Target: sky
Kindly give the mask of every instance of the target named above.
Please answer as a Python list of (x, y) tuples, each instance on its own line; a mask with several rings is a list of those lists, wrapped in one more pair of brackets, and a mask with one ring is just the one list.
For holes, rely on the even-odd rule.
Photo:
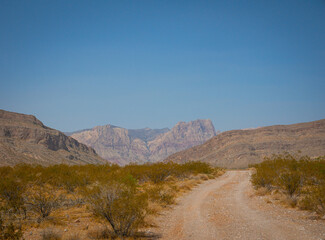
[(107, 124), (111, 124), (131, 129), (148, 127), (153, 128), (171, 127), (180, 121), (189, 121), (197, 119), (211, 119), (216, 129), (222, 131), (279, 124), (287, 124), (325, 119), (325, 0), (304, 1), (296, 0), (249, 1), (245, 0), (204, 1), (152, 0), (117, 1), (47, 0), (36, 1), (0, 0), (0, 109), (34, 115), (48, 126), (63, 131), (73, 131)]

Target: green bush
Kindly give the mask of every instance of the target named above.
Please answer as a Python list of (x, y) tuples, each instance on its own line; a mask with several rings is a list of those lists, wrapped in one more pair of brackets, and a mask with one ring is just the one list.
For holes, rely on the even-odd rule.
[(278, 155), (273, 155), (272, 157), (266, 158), (264, 162), (254, 165), (256, 171), (252, 176), (251, 180), (253, 185), (256, 187), (265, 187), (270, 190), (273, 188), (281, 190), (287, 194), (292, 199), (297, 199), (300, 201), (299, 205), (301, 208), (311, 210), (321, 214), (325, 214), (325, 157), (320, 157), (316, 159), (312, 159), (307, 156), (296, 156), (285, 153)]
[(121, 236), (130, 236), (141, 226), (145, 225), (144, 219), (146, 215), (148, 206), (148, 198), (146, 194), (137, 192), (137, 186), (136, 181), (130, 174), (122, 178), (114, 180), (107, 184), (98, 186), (86, 192), (86, 197), (95, 214), (105, 219), (113, 230), (116, 235)]

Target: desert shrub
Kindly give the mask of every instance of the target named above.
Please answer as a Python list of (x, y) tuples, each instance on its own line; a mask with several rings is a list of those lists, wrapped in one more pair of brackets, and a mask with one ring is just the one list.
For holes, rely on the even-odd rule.
[(172, 164), (157, 163), (152, 165), (148, 168), (146, 175), (147, 175), (148, 179), (154, 183), (159, 183), (165, 180), (166, 178), (167, 177), (173, 174), (173, 170), (171, 166), (170, 165)]
[(95, 183), (105, 183), (117, 175), (130, 174), (140, 182), (151, 181), (155, 183), (163, 182), (168, 176), (173, 176), (179, 178), (186, 177), (191, 174), (212, 174), (219, 170), (205, 163), (199, 162), (189, 162), (184, 164), (170, 163), (159, 163), (138, 165), (136, 164), (132, 164), (122, 167), (115, 165), (105, 164), (107, 165), (95, 165), (91, 164), (78, 166), (71, 166), (63, 164), (46, 167), (38, 165), (29, 165), (25, 164), (17, 165), (14, 167), (0, 167), (1, 176), (6, 179), (11, 179), (17, 183), (22, 182), (25, 186), (29, 184), (34, 185), (41, 185), (48, 184), (57, 188), (63, 188), (72, 193), (76, 188), (86, 186)]
[(23, 234), (20, 226), (17, 225), (12, 222), (6, 224), (1, 214), (0, 215), (0, 240), (17, 240), (21, 239)]
[(264, 162), (259, 165), (257, 165), (255, 166), (256, 170), (256, 172), (252, 175), (251, 180), (254, 186), (266, 188), (266, 189), (271, 190), (272, 186), (273, 183), (276, 176), (276, 172), (274, 170), (271, 166), (270, 162)]
[(319, 157), (319, 158), (312, 160), (310, 158), (304, 159), (303, 160), (299, 162), (300, 168), (300, 172), (302, 173), (303, 179), (306, 185), (320, 185), (324, 183), (325, 181), (325, 157)]
[(290, 198), (290, 200), (294, 200), (293, 205), (298, 201), (299, 205), (301, 208), (314, 211), (320, 214), (325, 214), (325, 157), (320, 157), (316, 159), (311, 159), (310, 157), (306, 156), (291, 155), (287, 153), (276, 155), (271, 157), (267, 157), (264, 162), (254, 165), (256, 172), (252, 176), (251, 180), (253, 185), (257, 187), (267, 187), (268, 189), (275, 188), (285, 192)]
[(117, 174), (121, 171), (121, 167), (115, 164), (109, 165), (111, 164), (98, 165), (91, 164), (87, 165), (75, 166), (73, 167), (76, 168), (76, 172), (80, 174), (83, 178), (83, 180), (87, 179), (87, 185), (94, 183), (104, 183), (108, 181), (114, 176), (111, 175)]
[(301, 174), (300, 174), (296, 171), (292, 171), (290, 172), (282, 173), (279, 177), (279, 183), (282, 187), (289, 195), (291, 197), (295, 194), (297, 194), (302, 185), (302, 181)]
[(58, 165), (50, 166), (48, 167), (43, 169), (39, 175), (39, 182), (42, 184), (49, 184), (58, 188), (63, 188), (67, 190), (69, 192), (74, 192), (74, 191), (77, 187), (86, 185), (90, 182), (89, 181), (88, 177), (84, 174), (80, 172), (76, 166), (69, 166), (62, 164)]
[(161, 184), (157, 184), (147, 188), (146, 191), (148, 194), (149, 199), (154, 202), (157, 202), (165, 206), (173, 204), (175, 202), (176, 192), (176, 187), (172, 186), (168, 186)]
[(300, 204), (301, 208), (307, 210), (315, 211), (317, 213), (321, 215), (324, 215), (325, 213), (325, 186), (323, 183), (323, 185), (316, 187), (314, 187), (308, 190), (308, 194), (305, 195)]
[(7, 178), (12, 175), (13, 169), (14, 168), (7, 166), (3, 166), (5, 167), (1, 167), (0, 170), (0, 176), (3, 178)]
[[(144, 217), (147, 213), (148, 198), (158, 204), (165, 206), (173, 203), (175, 198), (176, 190), (173, 186), (179, 180), (183, 180), (193, 175), (205, 174), (210, 177), (220, 170), (202, 162), (190, 162), (185, 164), (169, 163), (159, 163), (139, 165), (133, 164), (122, 167), (113, 164), (99, 165), (90, 164), (86, 165), (72, 166), (63, 164), (44, 167), (46, 166), (22, 164), (11, 167), (0, 167), (0, 206), (7, 219), (17, 216), (23, 221), (31, 219), (36, 215), (39, 222), (51, 215), (53, 211), (60, 207), (69, 207), (84, 203), (86, 199), (96, 214), (102, 217), (108, 221), (108, 225), (112, 227), (114, 234), (119, 236), (132, 234), (141, 226), (145, 224)], [(64, 194), (68, 197), (65, 201), (60, 197)], [(148, 192), (145, 186), (154, 186)]]
[(144, 220), (147, 210), (148, 202), (146, 194), (138, 192), (136, 181), (130, 174), (119, 179), (112, 180), (108, 183), (94, 188), (86, 193), (86, 197), (95, 214), (105, 219), (113, 230), (116, 235), (121, 236), (128, 236), (137, 231), (137, 229), (145, 224)]
[(251, 180), (253, 184), (257, 187), (265, 187), (270, 190), (273, 187), (283, 187), (289, 192), (293, 194), (299, 187), (298, 183), (302, 181), (302, 175), (297, 173), (300, 171), (298, 161), (296, 160), (296, 156), (291, 155), (287, 153), (283, 153), (285, 154), (274, 155), (270, 157), (265, 157), (263, 162), (252, 166), (257, 170), (252, 176)]
[(179, 179), (183, 179), (187, 177), (192, 174), (196, 175), (197, 174), (212, 174), (216, 173), (221, 169), (211, 167), (209, 164), (201, 162), (190, 162), (183, 164), (179, 164), (170, 162), (168, 163), (159, 163), (139, 165), (134, 164), (126, 166), (124, 169), (125, 172), (127, 172), (136, 178), (140, 182), (150, 181), (156, 184), (159, 183), (164, 182), (167, 178), (171, 176), (175, 177)]
[(183, 172), (193, 174), (200, 174), (198, 173), (205, 174), (211, 174), (217, 169), (213, 169), (209, 164), (202, 162), (189, 162), (182, 164), (178, 165), (180, 170), (179, 171), (179, 172)]
[(40, 174), (41, 173), (48, 168), (39, 165), (21, 164), (15, 166), (14, 165), (12, 174), (20, 181), (26, 183), (34, 182), (39, 178)]
[(62, 235), (59, 231), (51, 229), (52, 228), (47, 228), (49, 229), (44, 229), (41, 234), (42, 240), (60, 240), (62, 237)]
[(162, 182), (169, 176), (173, 174), (173, 168), (171, 164), (161, 163), (157, 163), (153, 164), (147, 164), (141, 165), (133, 164), (129, 165), (124, 168), (124, 171), (127, 172), (136, 178), (139, 182), (143, 182), (150, 181), (154, 183), (158, 183)]
[(38, 222), (42, 221), (42, 220), (50, 215), (53, 210), (57, 209), (62, 201), (62, 197), (60, 194), (56, 193), (54, 189), (52, 187), (48, 186), (35, 186), (29, 190), (26, 196), (26, 203), (30, 210), (34, 212), (34, 213), (38, 215)]
[(18, 212), (22, 207), (23, 209), (24, 202), (23, 195), (25, 188), (25, 187), (22, 183), (15, 180), (11, 178), (1, 178), (0, 181), (0, 197), (5, 203), (5, 207), (6, 207), (8, 211), (9, 209), (13, 211), (14, 212)]

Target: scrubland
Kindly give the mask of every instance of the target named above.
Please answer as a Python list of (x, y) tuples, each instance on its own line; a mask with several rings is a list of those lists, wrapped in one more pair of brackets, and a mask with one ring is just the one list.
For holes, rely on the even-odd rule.
[(115, 165), (82, 165), (77, 166), (57, 165), (46, 167), (38, 165), (17, 165), (13, 167), (0, 167), (0, 239), (65, 239), (69, 240), (88, 239), (144, 239), (149, 237), (143, 230), (147, 227), (152, 227), (152, 218), (162, 210), (175, 202), (175, 198), (203, 181), (217, 177), (223, 173), (222, 169), (212, 167), (205, 163), (197, 162), (184, 163), (186, 164), (162, 163), (139, 165), (129, 165), (122, 167)]
[(254, 165), (255, 172), (252, 176), (251, 180), (253, 185), (257, 188), (257, 193), (262, 195), (269, 194), (284, 204), (293, 207), (297, 207), (301, 209), (315, 212), (319, 216), (325, 216), (325, 157), (320, 157), (313, 159), (307, 156), (291, 155), (287, 153), (276, 155), (270, 157), (266, 157), (262, 163)]

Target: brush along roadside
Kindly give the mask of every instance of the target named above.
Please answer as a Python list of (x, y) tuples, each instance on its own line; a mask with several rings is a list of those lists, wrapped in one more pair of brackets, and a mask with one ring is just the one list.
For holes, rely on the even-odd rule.
[(182, 194), (201, 182), (222, 175), (222, 169), (212, 167), (207, 164), (199, 162), (192, 162), (184, 164), (162, 163), (139, 165), (129, 165), (122, 167), (115, 165), (88, 165), (78, 166), (58, 165), (47, 167), (28, 165), (18, 165), (14, 167), (6, 167), (0, 168), (0, 194), (1, 218), (4, 229), (8, 228), (13, 224), (16, 228), (14, 232), (24, 231), (24, 239), (42, 239), (44, 229), (51, 229), (62, 239), (78, 235), (82, 239), (93, 239), (94, 233), (99, 229), (105, 228), (104, 235), (98, 234), (98, 236), (106, 236), (110, 233), (109, 238), (144, 238), (138, 230), (150, 225), (151, 217), (175, 202), (175, 198)]
[(262, 195), (270, 194), (276, 200), (285, 205), (315, 212), (321, 217), (325, 215), (325, 157), (320, 157), (313, 159), (307, 156), (291, 155), (287, 153), (276, 155), (270, 157), (266, 157), (262, 163), (254, 165), (255, 172), (252, 175), (251, 181), (257, 190), (257, 194)]

